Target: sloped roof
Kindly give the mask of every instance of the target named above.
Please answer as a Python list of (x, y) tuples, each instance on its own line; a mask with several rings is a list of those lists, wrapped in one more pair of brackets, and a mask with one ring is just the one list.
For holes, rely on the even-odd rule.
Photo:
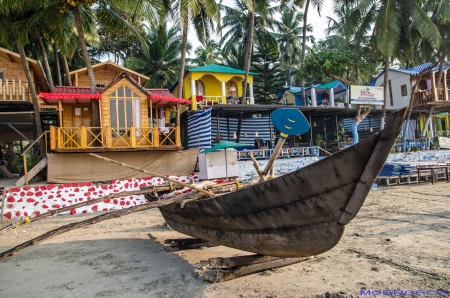
[[(411, 76), (418, 76), (422, 70), (431, 66), (432, 65), (431, 61), (423, 64), (413, 67), (407, 69), (389, 68), (390, 71), (394, 71), (410, 75)], [(437, 65), (430, 70), (429, 70), (425, 73), (433, 73), (439, 71), (440, 64), (438, 63)], [(369, 86), (374, 86), (377, 80), (380, 76), (384, 74), (384, 69), (380, 74), (369, 83)], [(444, 63), (443, 71), (444, 69), (444, 71), (450, 68), (450, 61), (448, 61)]]
[[(53, 91), (52, 93), (62, 93), (81, 94), (91, 94), (90, 87), (86, 87), (70, 86), (56, 86)], [(97, 93), (101, 93), (104, 88), (100, 87), (97, 87)]]
[[(221, 73), (238, 74), (242, 74), (246, 75), (244, 70), (236, 69), (230, 67), (214, 64), (209, 64), (209, 65), (188, 69), (188, 72), (200, 72)], [(255, 75), (257, 76), (258, 74), (253, 72), (249, 72), (250, 75)]]
[[(150, 78), (146, 76), (119, 65), (109, 60), (104, 62), (92, 65), (93, 70), (100, 68), (110, 68), (118, 72), (122, 72), (125, 71), (133, 75), (138, 76), (145, 80), (143, 83)], [(87, 68), (85, 67), (80, 69), (76, 70), (70, 72), (70, 75), (77, 73), (86, 72), (87, 74)]]
[(341, 86), (344, 88), (342, 89), (348, 89), (347, 86), (340, 81), (338, 80), (333, 81), (328, 83), (322, 83), (318, 84), (315, 88), (320, 89), (333, 89), (338, 87)]
[[(48, 86), (47, 81), (42, 68), (40, 64), (35, 60), (27, 57), (26, 59), (27, 59), (29, 66), (33, 72), (35, 81), (37, 81), (42, 91), (49, 91), (49, 87)], [(22, 65), (21, 62), (20, 54), (16, 53), (0, 47), (0, 55), (6, 57), (11, 61), (18, 64)]]

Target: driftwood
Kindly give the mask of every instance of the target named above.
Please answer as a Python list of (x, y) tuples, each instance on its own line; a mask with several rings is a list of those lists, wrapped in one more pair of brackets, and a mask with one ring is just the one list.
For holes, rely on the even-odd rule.
[(217, 195), (213, 193), (208, 191), (201, 188), (196, 187), (192, 185), (169, 178), (163, 175), (156, 174), (143, 169), (114, 160), (107, 158), (103, 157), (93, 153), (88, 154), (92, 156), (109, 162), (133, 169), (137, 171), (142, 172), (148, 174), (152, 176), (158, 177), (176, 184), (182, 185), (182, 186), (190, 188), (197, 191), (197, 192), (201, 192), (211, 197), (215, 197)]
[(230, 280), (251, 274), (270, 269), (282, 267), (293, 264), (308, 260), (311, 258), (309, 257), (299, 257), (297, 258), (277, 258), (274, 260), (256, 264), (239, 267), (235, 269), (227, 270), (222, 270), (218, 268), (215, 270), (209, 270), (205, 271), (202, 275), (203, 279), (208, 281), (215, 282), (221, 282)]
[(135, 206), (125, 209), (109, 212), (89, 219), (74, 223), (69, 224), (50, 231), (31, 240), (25, 242), (15, 247), (0, 254), (0, 261), (5, 259), (16, 254), (21, 251), (29, 247), (39, 243), (52, 237), (75, 229), (80, 228), (110, 219), (119, 217), (140, 211), (146, 210), (163, 206), (182, 201), (186, 197), (182, 196), (183, 197), (176, 197), (164, 200), (153, 202), (147, 204)]
[(248, 255), (246, 256), (228, 257), (224, 258), (222, 257), (212, 258), (208, 259), (209, 266), (216, 268), (231, 268), (239, 266), (246, 266), (261, 263), (272, 261), (280, 259), (281, 258), (261, 255)]
[(260, 167), (257, 161), (253, 155), (251, 151), (249, 155), (250, 157), (250, 158), (253, 162), (253, 164), (260, 178), (260, 181), (266, 181), (266, 175), (264, 175), (263, 171)]

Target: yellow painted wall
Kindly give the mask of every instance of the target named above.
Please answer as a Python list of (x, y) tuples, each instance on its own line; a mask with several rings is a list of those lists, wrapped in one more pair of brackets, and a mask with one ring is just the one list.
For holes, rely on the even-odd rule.
[[(244, 76), (232, 74), (211, 73), (199, 72), (189, 73), (184, 77), (183, 82), (183, 98), (190, 99), (191, 95), (191, 78), (195, 80), (200, 80), (204, 83), (205, 89), (205, 96), (222, 96), (221, 81), (227, 82), (230, 81), (235, 81), (238, 89), (238, 96), (242, 96), (242, 83)], [(248, 75), (248, 83), (251, 84), (253, 83), (253, 75)], [(176, 97), (178, 92), (178, 87), (175, 87), (172, 93)]]

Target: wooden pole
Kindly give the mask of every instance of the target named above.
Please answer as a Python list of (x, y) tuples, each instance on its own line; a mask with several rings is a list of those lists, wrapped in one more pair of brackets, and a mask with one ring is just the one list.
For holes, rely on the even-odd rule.
[(260, 181), (266, 181), (266, 179), (265, 175), (264, 175), (262, 170), (257, 162), (257, 161), (253, 155), (253, 153), (251, 152), (249, 152), (249, 156), (250, 158), (253, 162), (253, 164), (260, 178)]
[(74, 223), (69, 224), (50, 231), (35, 238), (25, 242), (19, 245), (0, 254), (0, 261), (12, 256), (29, 247), (39, 243), (52, 237), (75, 229), (80, 228), (110, 219), (114, 218), (118, 218), (122, 216), (141, 211), (164, 206), (184, 200), (186, 198), (182, 196), (159, 201), (153, 202), (147, 204), (135, 206), (125, 209), (109, 212), (89, 219)]
[[(155, 190), (150, 188), (148, 189), (123, 192), (115, 193), (95, 199), (68, 206), (46, 212), (37, 216), (30, 216), (29, 218), (30, 222), (35, 222), (57, 214), (74, 209), (95, 204), (102, 202), (108, 199), (136, 195), (151, 193)], [(20, 221), (14, 224), (10, 224), (1, 229), (0, 230), (0, 235), (7, 231), (17, 227), (25, 222), (25, 220)]]
[(273, 165), (275, 161), (275, 160), (279, 154), (285, 141), (285, 138), (279, 138), (279, 139), (275, 148), (273, 151), (272, 155), (269, 160), (262, 174), (266, 176)]
[(169, 178), (165, 176), (150, 172), (146, 170), (142, 169), (114, 160), (104, 157), (98, 155), (93, 153), (88, 154), (92, 156), (113, 163), (126, 167), (133, 169), (137, 171), (142, 172), (148, 174), (152, 176), (158, 177), (171, 182), (174, 183), (184, 186), (205, 194), (211, 197), (216, 197), (217, 195), (213, 193), (198, 187)]

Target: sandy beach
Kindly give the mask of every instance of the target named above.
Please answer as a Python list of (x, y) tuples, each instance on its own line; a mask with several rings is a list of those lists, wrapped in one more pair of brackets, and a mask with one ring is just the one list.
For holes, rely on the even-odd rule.
[[(225, 257), (250, 254), (222, 246), (174, 252), (165, 252), (164, 239), (183, 237), (183, 235), (165, 227), (163, 218), (157, 209), (146, 211), (107, 221), (60, 235), (26, 250), (0, 263), (0, 297), (236, 297), (360, 297), (360, 291), (377, 290), (446, 290), (450, 291), (450, 203), (450, 183), (440, 182), (434, 185), (430, 183), (418, 185), (383, 187), (371, 191), (359, 214), (348, 226), (340, 242), (331, 250), (308, 261), (282, 268), (270, 270), (218, 284), (203, 281), (201, 274), (206, 267), (202, 261), (212, 257)], [(18, 228), (16, 234), (12, 231), (0, 236), (0, 250), (3, 251), (57, 227), (98, 215), (98, 213), (72, 216), (58, 216)]]

